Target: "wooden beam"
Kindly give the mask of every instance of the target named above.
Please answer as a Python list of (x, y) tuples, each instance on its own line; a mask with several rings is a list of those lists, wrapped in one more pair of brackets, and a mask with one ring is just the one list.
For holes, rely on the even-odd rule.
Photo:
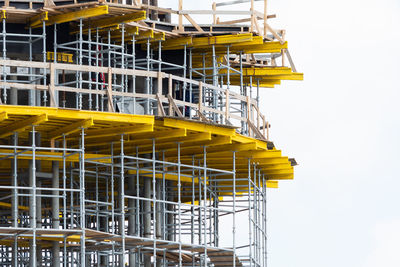
[(106, 94), (107, 92), (108, 102), (108, 111), (111, 112), (115, 112), (113, 104), (112, 89), (112, 70), (109, 66), (108, 71), (108, 84)]
[(158, 115), (161, 116), (166, 116), (163, 106), (161, 99), (160, 100), (161, 95), (158, 93), (157, 92), (156, 97), (158, 105)]
[(183, 0), (179, 0), (178, 6), (179, 14), (179, 21), (178, 30), (182, 32), (184, 31), (183, 22), (183, 14), (182, 16), (181, 12), (183, 8)]
[(174, 100), (170, 94), (167, 95), (169, 102), (170, 106), (172, 106), (173, 110), (177, 113), (178, 117), (184, 117), (183, 115), (174, 101)]
[(48, 88), (49, 88), (50, 103), (50, 107), (56, 107), (57, 101), (56, 102), (55, 89), (55, 81), (56, 77), (55, 72), (55, 68), (54, 63), (50, 63), (50, 83)]
[(286, 42), (278, 35), (276, 31), (271, 28), (268, 24), (267, 22), (264, 26), (265, 27), (266, 27), (268, 31), (270, 31), (277, 40), (279, 40), (280, 43), (283, 44)]
[(188, 14), (184, 14), (185, 18), (200, 32), (204, 33), (204, 30), (191, 18)]

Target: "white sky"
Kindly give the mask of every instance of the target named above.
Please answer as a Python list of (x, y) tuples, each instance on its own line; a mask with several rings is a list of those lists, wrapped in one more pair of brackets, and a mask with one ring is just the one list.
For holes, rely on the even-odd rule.
[[(264, 89), (261, 96), (262, 110), (272, 124), (271, 132), (274, 143), (286, 155), (296, 158), (300, 165), (295, 170), (295, 180), (281, 182), (279, 190), (270, 190), (268, 207), (269, 267), (338, 267), (400, 267), (400, 178), (397, 162), (400, 158), (400, 88), (398, 80), (400, 76), (400, 0), (346, 0), (329, 1), (307, 0), (270, 0), (269, 14), (277, 14), (277, 18), (270, 21), (275, 28), (286, 28), (290, 51), (298, 71), (304, 72), (305, 82), (284, 81), (274, 89)], [(200, 1), (184, 0), (184, 9), (209, 9), (212, 1)], [(177, 0), (160, 0), (160, 3), (177, 3)]]

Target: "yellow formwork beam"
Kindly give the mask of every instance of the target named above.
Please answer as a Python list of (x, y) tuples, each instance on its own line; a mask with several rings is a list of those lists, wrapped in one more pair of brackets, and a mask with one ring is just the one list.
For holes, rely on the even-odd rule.
[(104, 112), (93, 111), (77, 110), (64, 109), (45, 107), (47, 108), (40, 107), (28, 106), (24, 106), (0, 105), (0, 112), (6, 112), (8, 116), (15, 115), (41, 115), (45, 113), (49, 118), (64, 119), (62, 118), (68, 119), (72, 118), (76, 120), (87, 119), (92, 117), (96, 124), (96, 121), (102, 122), (124, 123), (128, 124), (131, 123), (150, 124), (154, 124), (154, 116), (148, 115), (135, 115), (118, 113)]
[(0, 122), (4, 121), (4, 120), (8, 119), (8, 115), (7, 112), (3, 111), (5, 112), (1, 112), (0, 115)]
[(232, 34), (216, 36), (206, 37), (201, 37), (193, 38), (191, 47), (195, 48), (206, 47), (212, 45), (220, 45), (224, 44), (224, 45), (237, 43), (248, 42), (253, 40), (253, 34), (251, 33), (246, 33), (242, 34)]
[[(35, 154), (36, 160), (47, 161), (63, 161), (63, 153), (59, 152), (40, 151), (36, 151)], [(92, 161), (104, 163), (111, 163), (110, 155), (102, 154), (95, 154), (85, 153), (85, 161)], [(17, 154), (18, 160), (31, 160), (33, 155), (32, 156), (32, 151), (21, 150), (17, 150), (18, 156)], [(66, 162), (79, 162), (80, 158), (79, 159), (79, 154), (71, 154), (65, 157)], [(13, 156), (15, 151), (11, 149), (0, 149), (0, 153), (3, 157), (4, 155)]]
[(183, 49), (185, 45), (188, 46), (192, 45), (192, 37), (190, 36), (188, 37), (182, 37), (170, 39), (165, 40), (162, 44), (162, 49), (164, 50), (168, 50)]
[(125, 127), (115, 127), (107, 129), (101, 129), (87, 130), (85, 133), (85, 139), (91, 139), (95, 138), (97, 143), (98, 143), (98, 138), (112, 136), (117, 136), (123, 134), (123, 135), (134, 134), (147, 133), (151, 133), (155, 130), (152, 124), (143, 124), (145, 125), (140, 125)]
[[(105, 15), (109, 13), (108, 6), (106, 5), (101, 5), (103, 6), (99, 6), (91, 8), (86, 8), (76, 11), (74, 11), (57, 15), (48, 17), (48, 20), (46, 21), (46, 25), (60, 24), (62, 23), (79, 20), (79, 19), (83, 19)], [(39, 28), (39, 25), (34, 26)]]
[(247, 54), (267, 53), (281, 53), (282, 48), (283, 49), (287, 49), (288, 47), (288, 43), (286, 42), (282, 44), (279, 42), (266, 42), (262, 44), (249, 45), (245, 47), (232, 47), (233, 51), (241, 51), (243, 48), (243, 52)]
[(16, 122), (1, 128), (0, 131), (0, 138), (3, 138), (11, 135), (15, 132), (25, 131), (25, 128), (29, 127), (33, 125), (38, 125), (49, 120), (47, 114), (39, 114), (41, 115), (31, 116), (31, 117), (21, 121)]
[(89, 27), (93, 29), (98, 28), (105, 28), (115, 26), (124, 23), (126, 23), (138, 21), (146, 19), (146, 12), (144, 11), (138, 11), (136, 12), (130, 13), (120, 16), (115, 16), (94, 20), (92, 20), (87, 23), (85, 23), (85, 28)]
[[(0, 202), (0, 207), (10, 208), (12, 207), (11, 203), (5, 202)], [(25, 206), (23, 206), (19, 205), (18, 208), (20, 210), (29, 211), (29, 207)]]
[(188, 130), (202, 132), (209, 132), (212, 134), (222, 135), (227, 136), (231, 136), (235, 134), (235, 129), (231, 128), (218, 126), (202, 123), (197, 123), (176, 119), (168, 118), (164, 118), (162, 122), (159, 123), (166, 127), (179, 128), (184, 128)]
[(50, 139), (55, 139), (63, 136), (64, 135), (68, 135), (75, 132), (79, 131), (83, 128), (84, 129), (91, 127), (94, 125), (93, 118), (88, 118), (90, 119), (86, 119), (78, 121), (54, 131), (51, 132), (48, 137)]
[(42, 26), (43, 21), (48, 21), (48, 11), (45, 11), (29, 19), (30, 23), (29, 24), (30, 27), (35, 27)]
[(139, 34), (138, 38), (136, 43), (139, 44), (143, 44), (147, 43), (147, 40), (151, 41), (149, 42), (153, 42), (164, 41), (165, 39), (165, 33), (163, 32), (157, 32), (152, 34), (154, 35), (150, 38), (151, 37), (146, 37), (146, 35), (142, 36)]
[[(118, 30), (121, 29), (120, 25), (116, 25), (114, 26), (103, 28), (97, 29), (90, 29), (91, 31), (91, 35), (96, 35), (96, 31), (97, 32), (103, 37), (107, 37), (108, 31), (113, 32)], [(74, 35), (78, 33), (79, 33), (79, 27), (73, 27), (69, 32), (70, 35)], [(89, 32), (89, 28), (85, 28), (81, 30), (83, 34), (88, 34)]]
[(139, 34), (136, 39), (137, 41), (139, 40), (146, 39), (150, 39), (154, 38), (154, 32), (151, 28), (151, 30), (144, 31), (140, 31)]

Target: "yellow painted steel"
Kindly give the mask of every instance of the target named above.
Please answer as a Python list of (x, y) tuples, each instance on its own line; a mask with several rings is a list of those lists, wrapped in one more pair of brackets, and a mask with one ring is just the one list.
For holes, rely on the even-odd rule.
[[(185, 164), (191, 164), (192, 156), (201, 161), (203, 154), (203, 147), (206, 146), (207, 158), (207, 166), (229, 170), (233, 169), (232, 162), (232, 154), (235, 150), (237, 161), (237, 174), (245, 175), (247, 171), (246, 163), (249, 159), (260, 167), (269, 180), (293, 179), (293, 168), (290, 161), (287, 157), (283, 157), (280, 150), (268, 149), (267, 142), (238, 134), (233, 127), (198, 122), (175, 118), (168, 118), (156, 119), (152, 116), (123, 114), (102, 112), (62, 109), (43, 107), (29, 107), (0, 105), (0, 134), (3, 138), (11, 135), (15, 131), (20, 132), (20, 140), (27, 139), (32, 124), (37, 125), (36, 130), (42, 133), (42, 143), (67, 133), (68, 144), (77, 147), (81, 128), (86, 128), (85, 133), (85, 158), (88, 162), (110, 162), (110, 143), (114, 142), (114, 153), (118, 153), (118, 144), (123, 133), (125, 153), (134, 153), (137, 146), (140, 154), (151, 152), (153, 137), (156, 141), (156, 152), (165, 151), (166, 161), (177, 161), (176, 141), (181, 143), (181, 162)], [(49, 168), (47, 161), (62, 160), (62, 153), (57, 152), (37, 151), (36, 156), (38, 160), (43, 160), (43, 166)], [(18, 156), (21, 161), (32, 159), (32, 152), (26, 151)], [(79, 160), (79, 155), (75, 154), (67, 157), (67, 161), (75, 162)], [(14, 150), (0, 150), (1, 155), (13, 156)], [(8, 168), (8, 165), (0, 164), (1, 169)]]
[[(63, 153), (59, 152), (36, 151), (35, 156), (38, 160), (47, 161), (63, 161)], [(110, 156), (109, 154), (105, 155), (106, 154), (95, 154), (85, 153), (85, 160), (103, 163), (111, 163)], [(33, 156), (31, 151), (26, 150), (22, 151), (23, 150), (17, 150), (19, 160), (31, 160)], [(77, 154), (66, 155), (65, 160), (68, 162), (79, 162), (79, 155)], [(0, 149), (0, 154), (5, 155), (13, 155), (15, 150), (10, 149)]]
[[(62, 62), (73, 63), (73, 54), (67, 53), (56, 53), (57, 57), (57, 62)], [(54, 60), (54, 52), (47, 51), (47, 60), (53, 62)]]
[[(11, 208), (12, 207), (11, 203), (4, 202), (0, 202), (0, 207), (2, 207)], [(29, 211), (29, 207), (25, 206), (23, 206), (19, 205), (18, 208), (20, 210)]]
[(52, 131), (48, 136), (49, 139), (55, 139), (63, 136), (64, 135), (68, 135), (75, 132), (79, 131), (83, 128), (84, 129), (88, 128), (94, 125), (92, 117), (88, 119), (86, 119), (75, 122), (69, 125), (63, 127), (55, 131)]
[[(99, 6), (91, 8), (86, 8), (79, 10), (53, 16), (48, 17), (48, 20), (46, 21), (46, 25), (50, 25), (57, 24), (84, 19), (108, 14), (109, 10), (107, 5), (101, 5), (103, 6)], [(34, 25), (36, 26), (32, 26), (33, 28), (41, 26), (39, 25)]]
[(48, 21), (48, 11), (45, 11), (31, 18), (30, 19), (30, 27), (33, 27), (42, 26), (43, 21)]
[(13, 123), (11, 123), (6, 126), (1, 128), (0, 131), (0, 138), (3, 138), (11, 135), (15, 132), (25, 131), (25, 128), (29, 127), (32, 125), (39, 125), (40, 123), (48, 121), (48, 117), (47, 114), (43, 113), (42, 114), (30, 117), (30, 118), (20, 121)]
[(120, 16), (115, 16), (94, 20), (88, 21), (90, 22), (85, 23), (85, 28), (89, 27), (93, 29), (100, 28), (105, 28), (115, 26), (124, 23), (126, 23), (138, 21), (146, 19), (146, 12), (144, 11), (139, 11), (131, 13), (130, 13)]
[(7, 112), (1, 112), (0, 115), (0, 122), (4, 121), (4, 120), (8, 119), (8, 115)]
[[(152, 37), (148, 37), (148, 34), (144, 34), (142, 37), (141, 32), (139, 35), (137, 39), (137, 44), (143, 44), (147, 43), (147, 39), (149, 39), (150, 42), (154, 42), (163, 41), (165, 40), (165, 33), (163, 32), (155, 32), (157, 33), (153, 33)], [(129, 41), (131, 41), (130, 39)]]

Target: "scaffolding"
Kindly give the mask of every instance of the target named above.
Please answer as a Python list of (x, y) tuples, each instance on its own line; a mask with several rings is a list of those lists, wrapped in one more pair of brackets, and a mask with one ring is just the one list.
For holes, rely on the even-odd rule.
[[(2, 10), (0, 106), (0, 249), (2, 266), (199, 266), (267, 266), (267, 188), (277, 188), (279, 180), (293, 179), (293, 168), (297, 161), (284, 156), (269, 139), (269, 123), (260, 111), (260, 88), (273, 87), (283, 80), (303, 80), (303, 74), (297, 72), (289, 53), (283, 30), (274, 30), (268, 24), (265, 1), (263, 14), (254, 10), (254, 1), (231, 1), (214, 3), (209, 11), (184, 11), (182, 1), (178, 1), (178, 10), (162, 8), (154, 1), (106, 2), (27, 1), (27, 7), (18, 1), (9, 0)], [(221, 11), (217, 7), (244, 2), (252, 3), (250, 11)], [(212, 15), (214, 21), (209, 25), (197, 24), (192, 14)], [(220, 21), (218, 14), (250, 16), (232, 21)], [(238, 216), (247, 220), (248, 226), (237, 229)], [(247, 235), (248, 239), (237, 239), (238, 231)], [(179, 24), (171, 23), (171, 16), (177, 16)], [(277, 58), (282, 58), (281, 64), (277, 66)], [(183, 25), (184, 18), (191, 24)], [(257, 23), (263, 19), (263, 28)], [(228, 230), (230, 238), (223, 236)], [(285, 67), (285, 57), (290, 65)]]

